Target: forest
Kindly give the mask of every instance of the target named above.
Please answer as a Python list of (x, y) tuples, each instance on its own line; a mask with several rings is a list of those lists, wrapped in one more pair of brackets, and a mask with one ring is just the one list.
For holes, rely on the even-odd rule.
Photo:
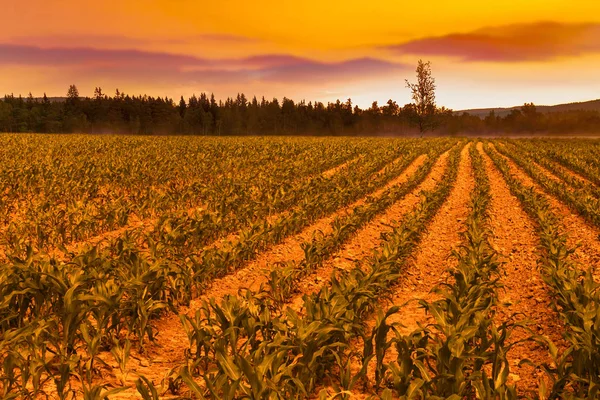
[(480, 134), (581, 134), (597, 132), (600, 121), (600, 111), (586, 110), (540, 113), (532, 102), (512, 110), (508, 115), (498, 116), (492, 111), (483, 118), (463, 112), (455, 112), (443, 107), (436, 107), (423, 127), (419, 125), (419, 112), (413, 103), (401, 106), (391, 99), (383, 106), (374, 101), (369, 108), (363, 109), (353, 104), (351, 99), (331, 103), (295, 101), (288, 98), (267, 100), (263, 97), (248, 99), (243, 93), (223, 101), (205, 93), (177, 101), (168, 97), (132, 96), (118, 90), (111, 96), (104, 94), (101, 88), (96, 88), (93, 97), (80, 97), (76, 86), (71, 84), (66, 97), (50, 99), (45, 95), (41, 98), (6, 95), (0, 102), (0, 132), (29, 133), (109, 133), (150, 135), (163, 134), (202, 135), (319, 135), (350, 136), (371, 135), (375, 136), (428, 134), (441, 135)]

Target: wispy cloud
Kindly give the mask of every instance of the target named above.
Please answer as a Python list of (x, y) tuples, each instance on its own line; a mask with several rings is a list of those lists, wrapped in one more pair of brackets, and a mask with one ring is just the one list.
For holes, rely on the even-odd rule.
[(219, 44), (223, 45), (242, 46), (263, 43), (262, 39), (247, 36), (224, 33), (202, 33), (193, 35), (182, 35), (174, 37), (160, 37), (146, 38), (121, 35), (101, 34), (103, 35), (85, 34), (72, 35), (60, 34), (38, 35), (20, 35), (8, 37), (5, 40), (11, 44), (20, 45), (35, 46), (44, 48), (51, 47), (71, 47), (122, 48), (126, 47), (137, 48), (144, 48), (150, 46), (180, 45), (184, 46), (197, 45), (212, 45)]
[(407, 66), (371, 58), (362, 58), (334, 63), (321, 63), (305, 60), (296, 63), (277, 66), (265, 69), (260, 71), (263, 78), (267, 80), (283, 82), (293, 81), (298, 82), (318, 82), (352, 80), (359, 78), (365, 78), (380, 77), (396, 73), (411, 68)]
[(0, 44), (0, 64), (32, 65), (39, 66), (99, 66), (121, 65), (142, 67), (169, 66), (173, 67), (190, 66), (205, 66), (209, 64), (208, 60), (198, 58), (193, 56), (135, 50), (118, 50), (87, 48), (43, 48), (32, 46), (5, 44)]
[(81, 77), (109, 77), (116, 81), (153, 82), (157, 81), (184, 84), (250, 82), (303, 83), (321, 83), (346, 81), (358, 81), (393, 74), (407, 69), (406, 65), (370, 58), (363, 58), (327, 63), (285, 54), (269, 54), (237, 59), (220, 59), (216, 60), (187, 55), (135, 50), (116, 50), (85, 48), (46, 48), (9, 44), (0, 44), (0, 65), (17, 65), (43, 67), (60, 67)]
[(194, 36), (185, 37), (181, 40), (192, 40), (197, 39), (211, 41), (220, 42), (249, 43), (253, 43), (262, 41), (261, 39), (252, 37), (231, 34), (221, 33), (207, 33)]
[(466, 61), (518, 62), (523, 61), (545, 61), (562, 57), (578, 56), (593, 53), (600, 53), (600, 24), (572, 24), (552, 22), (539, 22), (537, 23), (511, 25), (485, 28), (467, 33), (456, 33), (443, 36), (429, 37), (419, 39), (396, 45), (386, 46), (389, 50), (404, 54), (443, 56), (456, 57)]

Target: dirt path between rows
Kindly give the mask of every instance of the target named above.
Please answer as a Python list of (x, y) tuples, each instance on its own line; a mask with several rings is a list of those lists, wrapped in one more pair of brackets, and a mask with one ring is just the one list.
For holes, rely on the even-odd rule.
[[(515, 321), (531, 321), (530, 329), (536, 334), (547, 336), (556, 344), (563, 343), (561, 333), (564, 329), (556, 313), (551, 310), (551, 299), (547, 288), (542, 279), (537, 265), (539, 240), (535, 232), (535, 225), (521, 207), (519, 200), (511, 194), (510, 189), (490, 158), (483, 150), (480, 143), (477, 148), (483, 156), (491, 186), (490, 223), (491, 236), (490, 241), (494, 249), (499, 253), (501, 261), (506, 262), (503, 266), (500, 282), (504, 287), (499, 296), (501, 305), (498, 309), (497, 318), (498, 324), (507, 321), (515, 314)], [(508, 354), (511, 371), (509, 383), (516, 383), (520, 396), (528, 391), (537, 389), (542, 372), (530, 366), (518, 366), (521, 359), (529, 359), (536, 363), (552, 362), (547, 350), (532, 342), (525, 342), (515, 346)], [(512, 336), (512, 343), (526, 338), (531, 334), (519, 328)], [(510, 171), (520, 179), (513, 166)], [(527, 186), (530, 182), (524, 182)]]
[[(389, 317), (388, 324), (398, 323), (402, 325), (400, 332), (406, 335), (418, 328), (418, 324), (426, 324), (433, 321), (416, 300), (422, 299), (430, 303), (440, 298), (431, 290), (448, 278), (447, 270), (456, 264), (457, 260), (451, 256), (452, 251), (459, 247), (462, 239), (461, 234), (465, 228), (464, 223), (470, 211), (469, 206), (470, 197), (475, 185), (469, 150), (471, 143), (462, 148), (457, 180), (446, 201), (430, 222), (424, 235), (414, 254), (414, 258), (407, 266), (392, 295), (390, 300), (385, 301), (379, 308), (384, 310), (393, 305), (398, 306), (405, 305), (400, 312)], [(375, 380), (375, 360), (371, 361), (366, 382), (367, 387), (373, 387)], [(387, 363), (398, 357), (395, 347), (387, 351), (385, 358)], [(376, 322), (374, 318), (366, 322), (371, 330)], [(353, 367), (355, 374), (362, 367), (359, 361)], [(368, 393), (356, 393), (357, 397), (365, 397)], [(362, 342), (353, 345), (362, 347)]]
[(582, 175), (577, 172), (566, 167), (558, 162), (551, 159), (549, 159), (549, 163), (550, 161), (554, 166), (554, 167), (562, 172), (566, 175), (568, 175), (575, 179), (580, 181), (587, 185), (596, 186), (594, 183)]
[(416, 189), (399, 201), (394, 204), (382, 215), (368, 224), (357, 232), (350, 242), (345, 245), (331, 258), (324, 262), (322, 267), (298, 282), (299, 293), (290, 300), (290, 307), (298, 312), (303, 313), (303, 295), (315, 293), (323, 286), (329, 284), (333, 272), (337, 269), (347, 270), (353, 268), (355, 263), (372, 254), (373, 250), (379, 247), (381, 240), (381, 234), (391, 230), (389, 226), (395, 221), (399, 221), (421, 201), (420, 192), (424, 190), (431, 190), (440, 182), (446, 169), (449, 151), (441, 155), (424, 181)]
[[(471, 194), (475, 186), (469, 150), (472, 144), (468, 144), (462, 151), (457, 180), (447, 199), (430, 223), (425, 234), (414, 255), (414, 261), (407, 266), (403, 279), (399, 283), (399, 287), (394, 294), (392, 300), (392, 305), (401, 305), (410, 300), (421, 299), (430, 302), (437, 300), (440, 296), (430, 291), (448, 278), (447, 270), (457, 264), (457, 260), (451, 256), (452, 250), (457, 250), (462, 241), (462, 233), (465, 229), (464, 223), (470, 211), (469, 203)], [(399, 322), (405, 327), (400, 331), (406, 335), (417, 328), (419, 323), (428, 323), (430, 319), (416, 301), (412, 301), (403, 308), (401, 312), (389, 318), (390, 323)]]
[(363, 157), (364, 157), (362, 154), (361, 156), (355, 157), (348, 160), (339, 165), (336, 166), (325, 171), (321, 174), (324, 178), (328, 178), (331, 177), (342, 170), (349, 167), (349, 166), (357, 161)]
[[(219, 302), (227, 295), (236, 295), (242, 287), (257, 290), (268, 279), (268, 270), (274, 268), (276, 263), (293, 260), (299, 261), (305, 256), (300, 244), (310, 240), (317, 231), (327, 233), (331, 231), (331, 224), (336, 217), (350, 212), (356, 207), (363, 205), (369, 197), (380, 197), (388, 188), (405, 183), (427, 159), (427, 155), (423, 154), (416, 157), (402, 173), (375, 192), (349, 205), (326, 217), (322, 218), (299, 233), (285, 240), (281, 243), (262, 253), (254, 260), (250, 262), (242, 268), (227, 276), (214, 280), (209, 288), (199, 298), (192, 301), (189, 307), (183, 307), (179, 310), (180, 314), (185, 314), (192, 316), (201, 305), (203, 300), (214, 299)], [(157, 384), (166, 377), (170, 369), (184, 362), (184, 352), (188, 345), (188, 339), (178, 316), (174, 314), (170, 314), (157, 322), (156, 327), (159, 334), (157, 343), (146, 345), (148, 354), (146, 357), (138, 355), (130, 361), (130, 368), (150, 379)], [(135, 390), (128, 391), (115, 395), (117, 399), (136, 398)], [(107, 357), (107, 361), (113, 369), (118, 369), (111, 357)]]
[(320, 219), (296, 235), (289, 238), (282, 243), (265, 252), (260, 254), (258, 258), (251, 262), (243, 268), (229, 275), (214, 281), (208, 291), (197, 300), (192, 303), (192, 309), (204, 299), (211, 298), (220, 299), (229, 294), (234, 295), (238, 293), (241, 288), (248, 288), (255, 291), (259, 289), (261, 285), (267, 282), (269, 271), (273, 269), (278, 262), (295, 261), (300, 262), (304, 257), (304, 252), (301, 246), (304, 242), (310, 241), (316, 232), (330, 233), (332, 229), (331, 223), (338, 217), (348, 214), (355, 208), (363, 205), (368, 197), (379, 198), (385, 191), (394, 186), (400, 185), (408, 181), (425, 161), (428, 156), (420, 155), (397, 177), (370, 195), (351, 204), (326, 217)]
[(563, 225), (563, 233), (566, 234), (568, 247), (577, 249), (571, 258), (578, 263), (585, 269), (592, 268), (595, 280), (600, 283), (600, 230), (588, 224), (586, 220), (578, 214), (573, 211), (565, 204), (553, 196), (549, 194), (509, 158), (499, 153), (498, 154), (506, 160), (511, 169), (512, 174), (516, 177), (528, 187), (532, 187), (539, 193), (543, 194), (548, 200), (553, 210), (560, 219)]

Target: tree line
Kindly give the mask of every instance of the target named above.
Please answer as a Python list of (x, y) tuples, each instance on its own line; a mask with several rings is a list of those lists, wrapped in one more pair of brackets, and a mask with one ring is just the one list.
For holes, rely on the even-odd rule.
[(547, 113), (539, 113), (533, 104), (527, 104), (502, 117), (492, 112), (483, 118), (465, 113), (459, 114), (443, 108), (436, 108), (434, 116), (426, 121), (431, 126), (425, 126), (414, 104), (399, 106), (393, 99), (381, 106), (376, 101), (366, 110), (353, 105), (351, 100), (325, 104), (321, 102), (295, 102), (289, 98), (268, 100), (253, 98), (249, 101), (244, 94), (218, 102), (213, 95), (203, 94), (175, 102), (169, 98), (146, 96), (130, 96), (117, 91), (114, 96), (105, 96), (99, 87), (94, 98), (82, 98), (72, 95), (77, 88), (71, 87), (69, 96), (63, 101), (51, 101), (45, 96), (39, 100), (30, 95), (26, 98), (7, 95), (0, 102), (0, 132), (70, 133), (75, 132), (98, 133), (219, 135), (339, 135), (417, 134), (422, 130), (441, 134), (530, 133), (548, 133), (597, 132), (600, 125), (600, 111), (571, 111)]
[(53, 102), (44, 94), (43, 98), (34, 98), (31, 93), (25, 98), (7, 95), (0, 102), (0, 132), (82, 133), (163, 134), (205, 135), (411, 135), (429, 133), (450, 135), (464, 134), (541, 133), (548, 134), (597, 132), (600, 125), (600, 111), (573, 111), (540, 113), (532, 103), (510, 111), (508, 115), (501, 117), (492, 112), (483, 118), (465, 113), (456, 113), (435, 104), (435, 80), (432, 76), (430, 63), (419, 60), (417, 68), (417, 83), (406, 82), (414, 102), (401, 106), (391, 99), (383, 106), (374, 101), (369, 108), (363, 109), (353, 104), (351, 99), (327, 103), (302, 101), (296, 102), (288, 98), (267, 100), (263, 97), (249, 99), (243, 94), (217, 102), (214, 95), (203, 93), (185, 100), (182, 96), (178, 102), (168, 97), (131, 96), (117, 90), (113, 96), (107, 96), (99, 86), (95, 89), (93, 97), (81, 97), (75, 84), (69, 87), (66, 97)]

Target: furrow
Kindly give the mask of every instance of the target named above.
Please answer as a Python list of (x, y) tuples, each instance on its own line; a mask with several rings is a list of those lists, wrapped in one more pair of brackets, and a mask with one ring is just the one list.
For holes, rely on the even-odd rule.
[[(490, 182), (491, 196), (490, 224), (491, 230), (490, 242), (505, 263), (501, 280), (504, 289), (500, 294), (501, 305), (497, 315), (498, 321), (516, 320), (527, 323), (532, 334), (523, 329), (518, 329), (513, 333), (512, 342), (523, 340), (534, 334), (549, 337), (554, 343), (563, 344), (561, 333), (564, 329), (556, 313), (551, 310), (551, 298), (542, 278), (537, 263), (539, 257), (537, 236), (534, 224), (522, 208), (518, 199), (512, 195), (508, 186), (488, 155), (483, 150), (480, 143), (478, 148), (483, 157)], [(521, 360), (528, 359), (538, 364), (551, 361), (548, 351), (532, 341), (517, 344), (509, 353), (512, 383), (516, 383), (519, 393), (524, 394), (528, 391), (537, 389), (542, 372), (528, 365), (519, 366)], [(522, 178), (512, 165), (511, 170), (515, 177)], [(529, 186), (532, 182), (523, 178), (522, 182)]]
[(371, 222), (357, 232), (353, 239), (341, 248), (335, 255), (325, 262), (323, 266), (310, 275), (298, 282), (299, 293), (291, 301), (291, 308), (300, 312), (303, 302), (302, 297), (306, 294), (316, 293), (324, 285), (328, 284), (334, 269), (351, 269), (355, 263), (370, 255), (374, 249), (378, 247), (382, 233), (390, 231), (390, 224), (394, 221), (400, 221), (421, 200), (420, 192), (424, 190), (432, 190), (442, 178), (445, 171), (449, 152), (446, 152), (439, 157), (426, 179), (413, 192), (394, 204), (376, 221)]
[[(401, 323), (400, 333), (407, 334), (420, 326), (432, 322), (431, 316), (426, 314), (424, 309), (419, 305), (418, 300), (432, 302), (439, 299), (439, 295), (431, 291), (439, 284), (445, 282), (448, 277), (447, 270), (458, 263), (451, 253), (461, 245), (461, 233), (465, 230), (464, 222), (468, 215), (470, 194), (475, 185), (469, 153), (469, 149), (472, 144), (468, 143), (461, 152), (457, 181), (451, 191), (448, 198), (429, 224), (425, 233), (415, 252), (413, 260), (407, 265), (405, 274), (399, 281), (390, 298), (382, 301), (380, 309), (387, 309), (390, 305), (402, 306), (401, 312), (391, 315), (387, 320), (387, 324)], [(374, 359), (370, 363), (367, 386), (371, 387), (374, 381)], [(392, 346), (385, 355), (385, 363), (397, 357), (397, 351)], [(362, 367), (357, 359), (352, 369), (355, 374)], [(367, 323), (369, 330), (375, 326), (376, 320), (370, 319)], [(354, 345), (357, 351), (360, 343), (356, 342)]]
[[(227, 295), (237, 295), (242, 288), (257, 290), (266, 282), (269, 274), (269, 269), (276, 267), (278, 262), (293, 261), (300, 261), (304, 256), (304, 252), (301, 247), (303, 243), (310, 240), (318, 232), (328, 233), (332, 230), (331, 223), (338, 217), (349, 213), (354, 209), (365, 204), (368, 198), (378, 198), (391, 187), (405, 183), (425, 163), (427, 155), (420, 155), (399, 175), (384, 186), (373, 193), (347, 206), (307, 227), (298, 234), (290, 237), (281, 243), (262, 253), (255, 259), (236, 271), (221, 278), (215, 279), (207, 290), (198, 298), (192, 301), (189, 307), (181, 307), (178, 314), (187, 314), (191, 316), (204, 300), (213, 299), (219, 302)], [(188, 338), (183, 328), (178, 315), (170, 314), (156, 322), (157, 332), (161, 333), (156, 342), (147, 345), (147, 355), (139, 355), (130, 361), (130, 369), (142, 372), (147, 377), (156, 382), (162, 381), (167, 375), (172, 367), (179, 365), (184, 359), (184, 351), (188, 346)], [(111, 357), (107, 357), (106, 361), (115, 364)], [(129, 398), (125, 395), (117, 398)]]
[(567, 238), (567, 244), (570, 248), (574, 248), (573, 260), (579, 264), (593, 269), (596, 282), (600, 280), (600, 230), (593, 227), (582, 217), (574, 212), (565, 204), (543, 190), (543, 188), (537, 183), (509, 158), (500, 153), (497, 153), (506, 160), (511, 169), (512, 174), (527, 186), (546, 196), (553, 210), (562, 221), (564, 232)]
[(447, 270), (457, 263), (451, 252), (457, 250), (461, 243), (461, 233), (465, 230), (464, 222), (469, 212), (469, 203), (470, 195), (475, 185), (469, 153), (470, 143), (462, 150), (457, 181), (447, 200), (432, 220), (415, 254), (413, 262), (407, 267), (406, 274), (399, 283), (399, 287), (392, 299), (392, 305), (402, 305), (410, 301), (403, 309), (401, 313), (396, 314), (389, 318), (389, 323), (399, 322), (404, 326), (405, 334), (417, 328), (419, 323), (426, 323), (429, 319), (415, 300), (422, 299), (430, 302), (440, 297), (432, 292), (433, 288), (447, 279)]

